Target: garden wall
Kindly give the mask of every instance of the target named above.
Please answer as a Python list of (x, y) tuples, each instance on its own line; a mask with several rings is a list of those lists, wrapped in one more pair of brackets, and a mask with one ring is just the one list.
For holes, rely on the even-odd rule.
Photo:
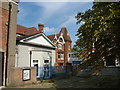
[(31, 83), (36, 82), (36, 68), (34, 67), (28, 67), (24, 68), (13, 68), (12, 71), (12, 77), (11, 86), (21, 85)]

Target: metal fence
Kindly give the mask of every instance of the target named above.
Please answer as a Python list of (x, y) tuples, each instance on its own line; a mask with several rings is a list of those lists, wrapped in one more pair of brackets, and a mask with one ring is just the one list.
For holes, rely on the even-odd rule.
[(72, 72), (72, 66), (55, 66), (54, 71), (55, 69), (55, 77), (59, 77), (67, 75)]
[(44, 79), (49, 79), (53, 78), (62, 77), (68, 75), (70, 75), (72, 71), (73, 67), (71, 66), (56, 66), (52, 67), (49, 67), (48, 71), (47, 69), (46, 71), (44, 67), (40, 67), (38, 68), (39, 72), (37, 78), (37, 80)]

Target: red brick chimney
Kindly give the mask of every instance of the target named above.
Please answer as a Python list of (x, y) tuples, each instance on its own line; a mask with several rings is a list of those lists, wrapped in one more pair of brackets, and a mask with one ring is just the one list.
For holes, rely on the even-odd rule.
[(42, 24), (38, 24), (38, 29), (40, 33), (44, 33), (44, 25)]

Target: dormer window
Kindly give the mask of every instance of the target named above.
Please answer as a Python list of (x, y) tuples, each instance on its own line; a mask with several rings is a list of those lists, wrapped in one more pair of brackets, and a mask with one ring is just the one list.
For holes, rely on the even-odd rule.
[(63, 42), (63, 39), (61, 38), (60, 37), (59, 42)]
[(62, 49), (62, 44), (58, 44), (58, 49)]

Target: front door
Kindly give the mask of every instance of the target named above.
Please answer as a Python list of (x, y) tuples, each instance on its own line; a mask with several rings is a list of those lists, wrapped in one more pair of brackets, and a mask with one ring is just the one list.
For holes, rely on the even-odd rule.
[(34, 67), (36, 67), (36, 76), (38, 76), (38, 64), (34, 64)]
[(36, 76), (39, 77), (38, 70), (38, 60), (33, 60), (33, 64), (35, 68), (36, 66)]
[(3, 84), (3, 73), (4, 61), (4, 53), (2, 52), (0, 52), (0, 86), (4, 85)]
[(44, 79), (46, 79), (50, 78), (50, 61), (48, 60), (44, 60)]

